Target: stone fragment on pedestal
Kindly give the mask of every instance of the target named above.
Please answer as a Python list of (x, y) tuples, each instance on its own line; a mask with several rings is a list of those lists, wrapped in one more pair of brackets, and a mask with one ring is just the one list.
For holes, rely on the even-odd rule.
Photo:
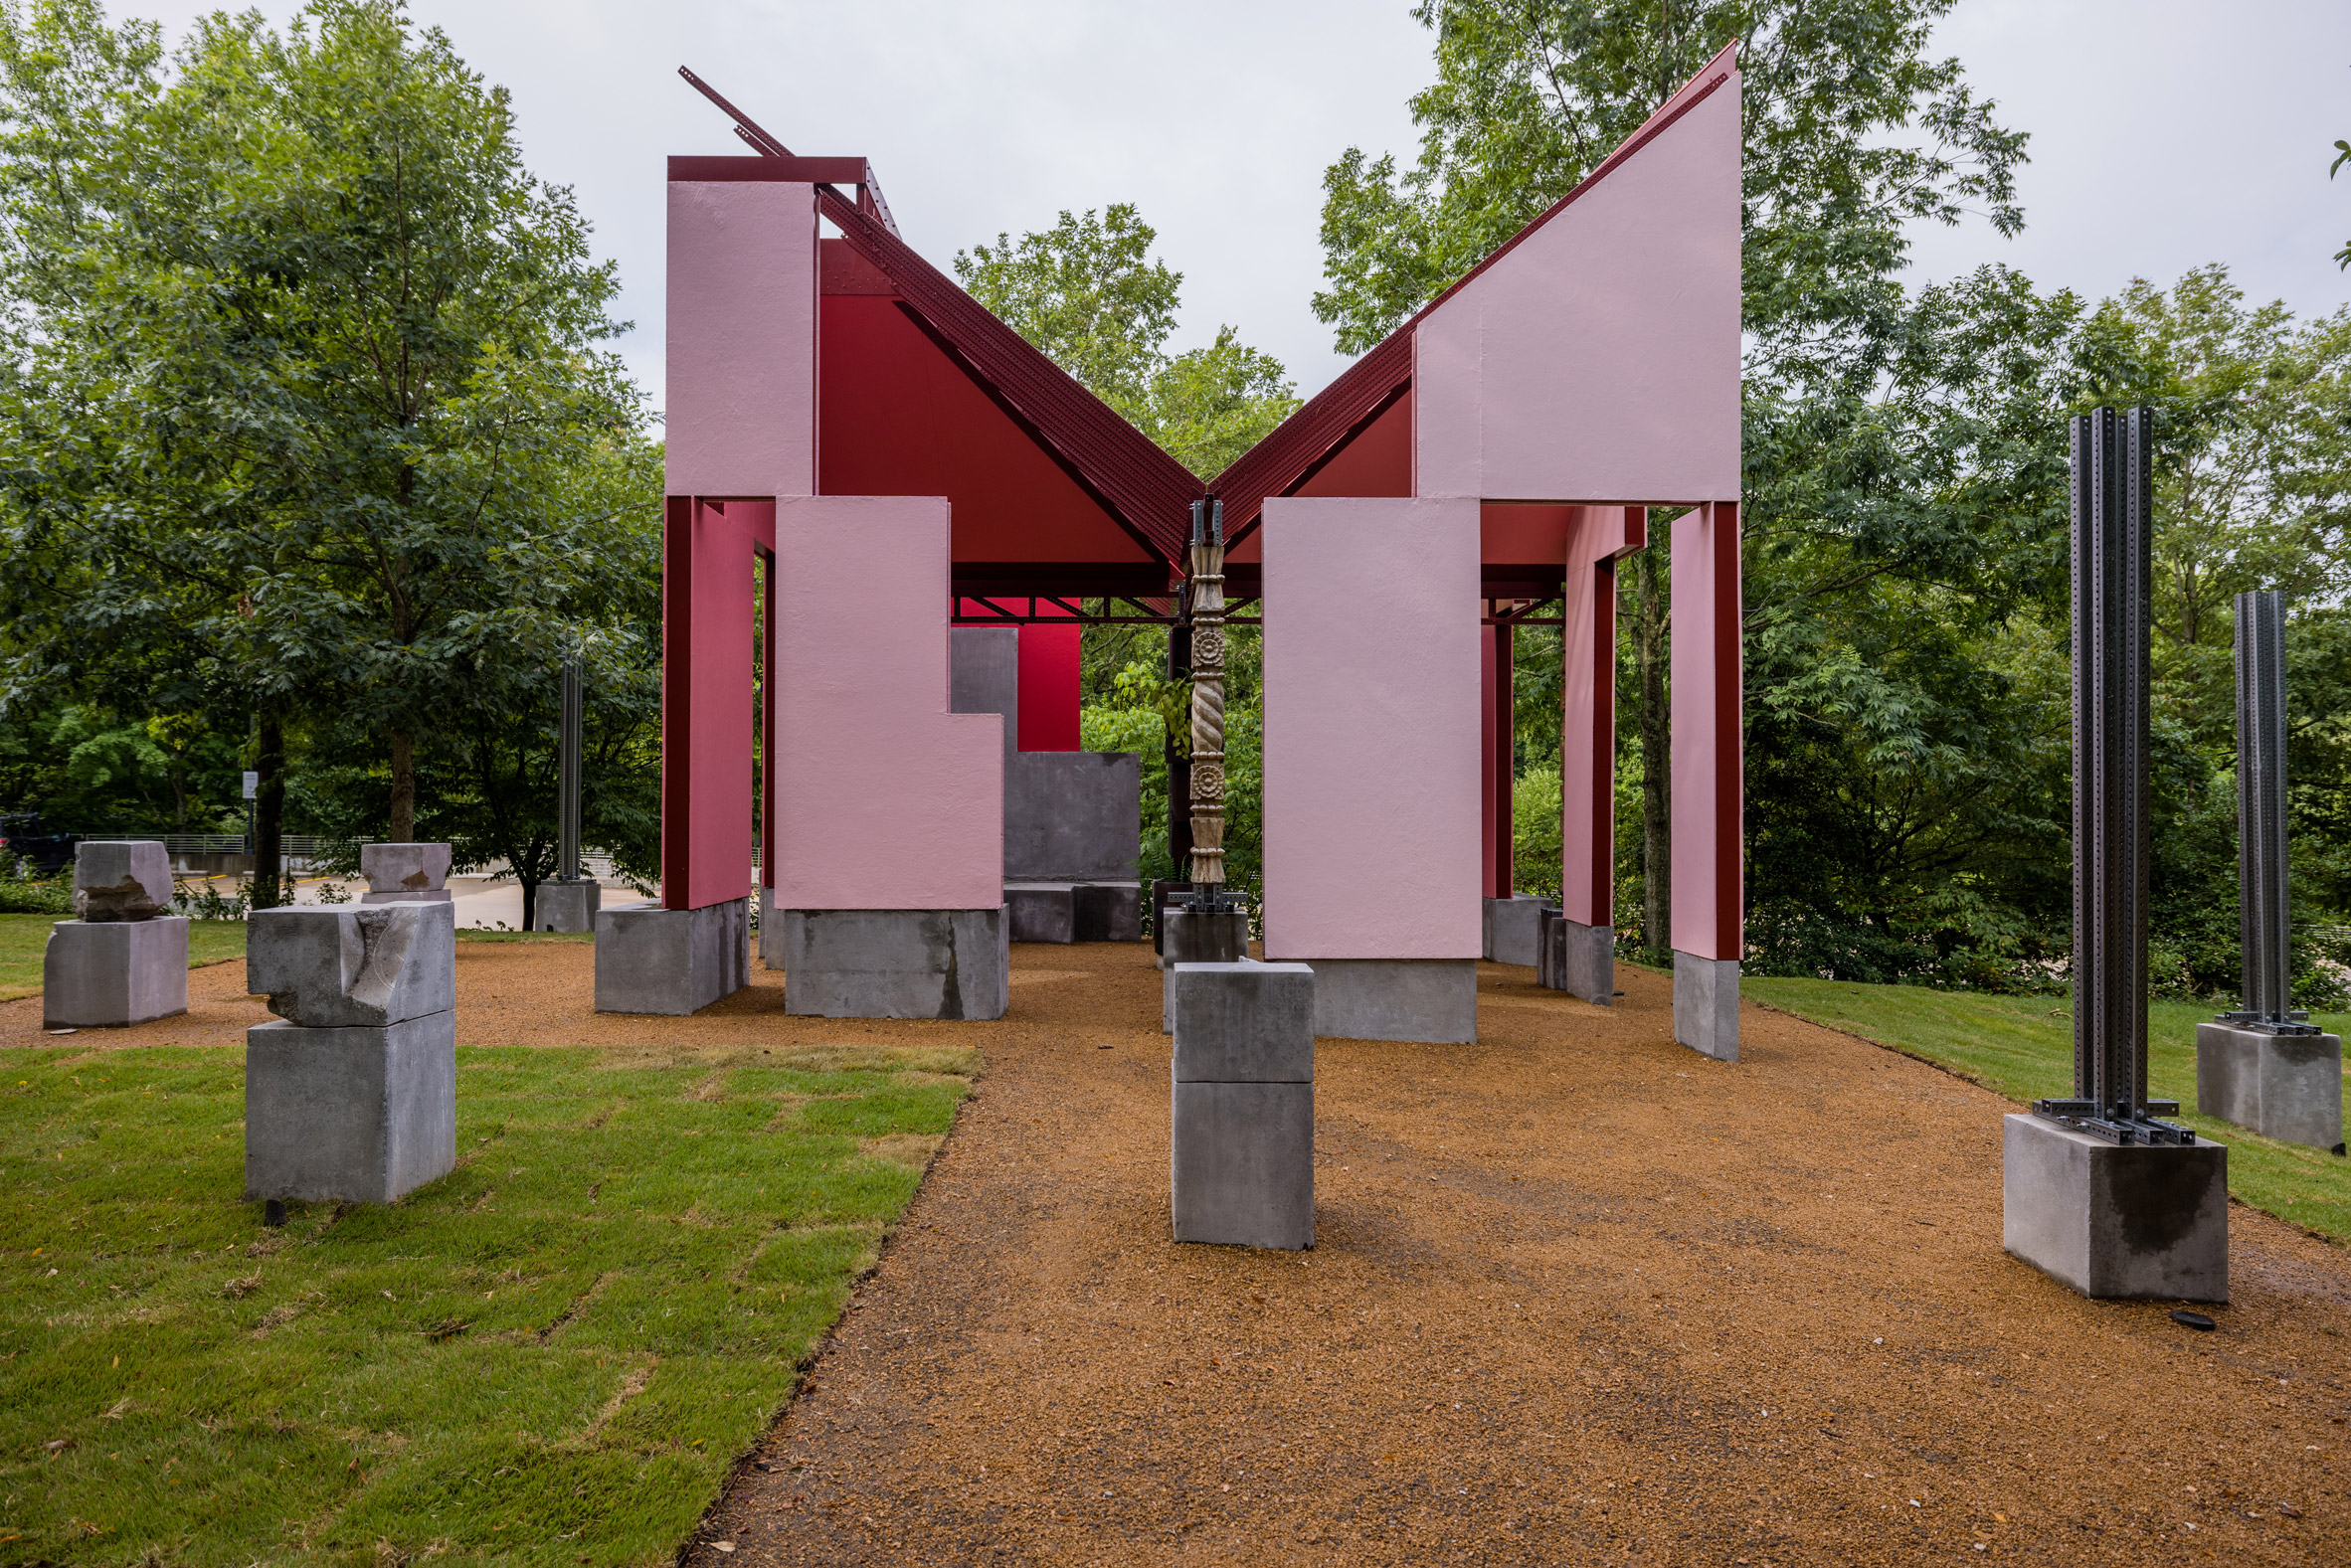
[(376, 908), (284, 907), (256, 913), (249, 938), (248, 982), (285, 1020), (249, 1029), (246, 1091), (247, 1196), (385, 1203), (454, 1168), (454, 925), (452, 905), (409, 901)]
[(371, 888), (361, 899), (362, 904), (382, 904), (406, 902), (448, 902), (452, 896), (445, 886), (452, 863), (452, 849), (448, 843), (370, 843), (361, 847), (361, 868)]
[(1315, 973), (1306, 964), (1249, 962), (1179, 963), (1175, 967), (1171, 1188), (1174, 1237), (1176, 1241), (1297, 1250), (1313, 1247), (1314, 1047)]
[(73, 903), (79, 919), (91, 924), (146, 921), (170, 911), (175, 886), (167, 851), (160, 841), (83, 841), (77, 845)]
[(1177, 963), (1232, 963), (1248, 959), (1248, 918), (1246, 912), (1236, 908), (1208, 914), (1172, 904), (1162, 911), (1163, 1033), (1174, 1032), (1174, 973)]
[(2191, 1144), (2116, 1143), (2028, 1114), (2004, 1117), (2004, 1245), (2008, 1252), (2089, 1298), (2228, 1302), (2229, 1294), (2227, 1148), (2199, 1137)]
[(584, 877), (577, 880), (551, 879), (540, 884), (536, 892), (534, 930), (563, 933), (592, 933), (601, 907), (602, 885), (593, 879)]
[(2197, 1110), (2271, 1138), (2339, 1151), (2344, 1142), (2342, 1050), (2340, 1036), (2317, 1032), (2283, 1032), (2217, 1021), (2199, 1024), (2197, 1035)]
[(181, 916), (138, 921), (55, 923), (44, 954), (43, 1017), (46, 1028), (127, 1027), (188, 1010), (189, 921)]

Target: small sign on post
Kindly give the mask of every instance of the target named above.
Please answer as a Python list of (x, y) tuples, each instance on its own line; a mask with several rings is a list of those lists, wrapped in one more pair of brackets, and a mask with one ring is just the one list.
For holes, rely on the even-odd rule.
[(258, 771), (247, 770), (243, 774), (243, 798), (250, 800), (258, 799), (260, 775)]

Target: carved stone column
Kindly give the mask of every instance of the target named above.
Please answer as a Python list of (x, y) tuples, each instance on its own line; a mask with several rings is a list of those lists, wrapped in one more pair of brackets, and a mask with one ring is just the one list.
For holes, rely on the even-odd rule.
[(1190, 764), (1191, 879), (1202, 907), (1221, 908), (1225, 874), (1223, 850), (1225, 783), (1223, 760), (1225, 646), (1221, 500), (1192, 503), (1191, 604), (1192, 736)]

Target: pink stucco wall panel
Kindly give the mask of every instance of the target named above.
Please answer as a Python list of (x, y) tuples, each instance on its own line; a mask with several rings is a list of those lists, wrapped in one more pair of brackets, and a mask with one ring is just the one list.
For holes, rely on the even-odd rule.
[(777, 502), (776, 885), (781, 906), (799, 909), (993, 909), (1002, 901), (1002, 717), (949, 713), (950, 511), (944, 498), (813, 497)]
[(666, 313), (666, 491), (718, 496), (810, 495), (815, 488), (816, 343), (818, 250), (814, 187), (804, 183), (675, 181), (668, 185), (668, 267)]
[(1419, 495), (1503, 500), (1691, 501), (1735, 499), (1739, 484), (1740, 222), (1741, 156), (1738, 77), (1723, 82), (1432, 310), (1415, 329), (1416, 481)]
[(1264, 948), (1268, 958), (1476, 958), (1482, 950), (1480, 514), (1475, 500), (1273, 498), (1264, 512)]

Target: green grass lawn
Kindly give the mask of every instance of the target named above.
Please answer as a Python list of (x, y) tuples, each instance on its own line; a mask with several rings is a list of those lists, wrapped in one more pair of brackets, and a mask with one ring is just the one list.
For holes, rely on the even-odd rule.
[[(44, 914), (0, 914), (0, 1001), (12, 1000), (38, 992), (42, 985), (43, 957), (52, 926), (63, 917)], [(190, 921), (190, 967), (244, 957), (247, 927), (240, 921)]]
[[(2020, 1102), (2067, 1096), (2073, 1091), (2072, 1003), (2068, 996), (2026, 997), (1806, 979), (1752, 977), (1741, 980), (1742, 995), (1933, 1062)], [(2157, 1001), (2150, 1005), (2150, 1093), (2181, 1102), (2184, 1121), (2203, 1135), (2229, 1144), (2229, 1182), (2234, 1197), (2339, 1242), (2351, 1242), (2351, 1160), (2304, 1146), (2267, 1139), (2228, 1123), (2195, 1114), (2195, 1025), (2213, 1018), (2212, 1005)], [(2351, 1033), (2351, 1015), (2323, 1014), (2312, 1020), (2336, 1034)]]
[(391, 1207), (298, 1206), (280, 1231), (242, 1198), (242, 1053), (151, 1047), (98, 1054), (46, 1048), (12, 1053), (0, 1073), (0, 1562), (340, 1563), (654, 1564), (670, 1562), (735, 1461), (771, 1423), (950, 1126), (977, 1057), (957, 1049), (739, 1052), (728, 1061), (646, 1066), (653, 1053), (465, 1048), (458, 1051), (459, 1169)]

